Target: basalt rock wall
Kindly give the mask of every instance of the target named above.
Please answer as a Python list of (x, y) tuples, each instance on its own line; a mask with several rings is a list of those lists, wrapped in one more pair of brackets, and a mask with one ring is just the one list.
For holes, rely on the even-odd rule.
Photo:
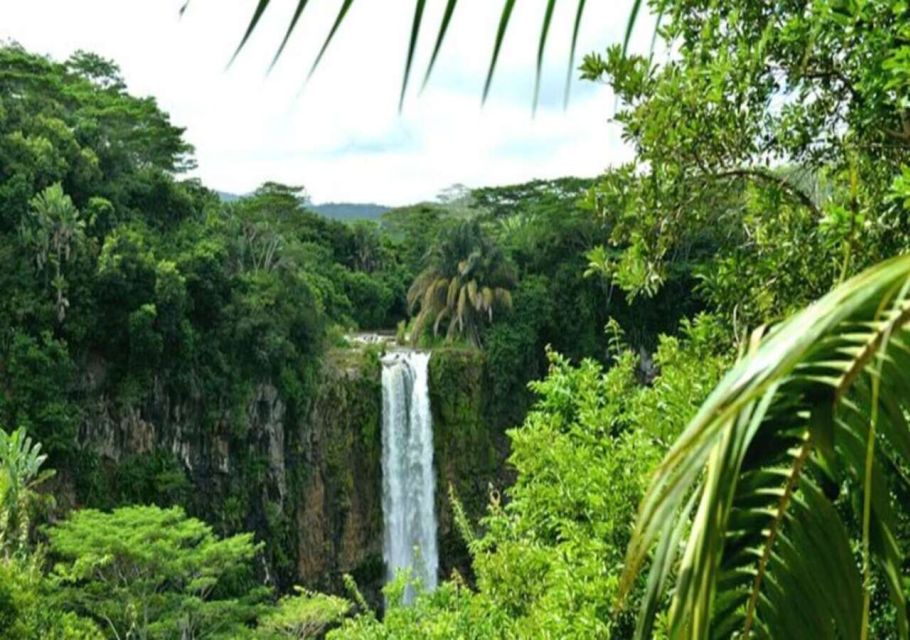
[[(85, 378), (85, 403), (79, 431), (80, 456), (60, 472), (56, 487), (61, 509), (77, 506), (108, 508), (127, 503), (180, 504), (224, 534), (253, 530), (264, 545), (260, 569), (266, 579), (284, 590), (295, 584), (339, 593), (344, 573), (350, 573), (370, 599), (378, 602), (385, 571), (382, 562), (381, 439), (381, 366), (375, 349), (330, 351), (319, 369), (304, 401), (295, 403), (283, 398), (276, 385), (263, 381), (249, 386), (240, 405), (227, 406), (217, 397), (169, 392), (163, 382), (157, 379), (132, 401), (114, 400), (103, 393), (104, 364), (94, 362)], [(469, 572), (465, 548), (453, 522), (448, 490), (451, 486), (472, 518), (481, 515), (490, 487), (501, 484), (501, 448), (483, 416), (486, 398), (482, 354), (473, 350), (441, 349), (430, 360), (430, 393), (433, 412), (441, 570)]]

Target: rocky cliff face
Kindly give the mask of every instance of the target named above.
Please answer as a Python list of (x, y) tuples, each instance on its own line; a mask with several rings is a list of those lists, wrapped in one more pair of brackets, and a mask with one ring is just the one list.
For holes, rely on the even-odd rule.
[(430, 361), (430, 399), (434, 425), (434, 453), (437, 475), (437, 512), (439, 531), (439, 548), (442, 571), (447, 575), (455, 568), (465, 575), (469, 572), (469, 558), (465, 544), (454, 522), (449, 494), (451, 490), (464, 507), (469, 518), (475, 521), (483, 514), (491, 490), (500, 490), (503, 474), (503, 447), (497, 447), (496, 434), (486, 418), (490, 398), (484, 382), (484, 359), (479, 351), (467, 349), (442, 349), (434, 353)]
[(350, 572), (366, 591), (375, 591), (381, 585), (383, 574), (382, 558), (381, 443), (381, 396), (380, 365), (376, 357), (352, 358), (348, 355), (346, 362), (340, 357), (326, 367), (321, 381), (301, 420), (295, 426), (295, 440), (300, 448), (292, 463), (298, 481), (289, 506), (294, 513), (298, 538), (296, 548), (298, 580), (304, 584), (332, 590), (340, 589), (340, 575)]
[[(303, 403), (285, 401), (274, 385), (264, 383), (250, 386), (241, 407), (221, 406), (217, 398), (169, 393), (158, 379), (135, 402), (113, 401), (102, 392), (103, 367), (96, 363), (85, 383), (87, 400), (79, 436), (84, 455), (80, 464), (62, 474), (70, 505), (109, 507), (129, 502), (152, 502), (184, 505), (190, 513), (208, 521), (223, 533), (251, 530), (266, 544), (262, 570), (268, 580), (285, 589), (294, 583), (331, 591), (341, 590), (341, 574), (350, 573), (368, 596), (377, 601), (384, 574), (382, 559), (381, 454), (381, 376), (376, 352), (347, 350), (329, 353)], [(477, 516), (485, 503), (489, 483), (495, 481), (500, 467), (492, 435), (484, 420), (483, 358), (474, 351), (442, 350), (430, 360), (430, 385), (433, 410), (442, 570), (447, 574), (454, 568), (465, 569), (466, 554), (453, 526), (447, 488), (452, 485), (471, 515)]]

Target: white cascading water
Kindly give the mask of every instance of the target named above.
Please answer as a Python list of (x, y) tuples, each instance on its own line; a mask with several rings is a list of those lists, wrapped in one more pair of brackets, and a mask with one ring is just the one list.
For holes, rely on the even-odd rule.
[[(437, 584), (438, 559), (435, 508), (435, 479), (433, 463), (433, 438), (428, 387), (428, 368), (429, 354), (412, 351), (400, 351), (386, 354), (382, 360), (382, 394), (383, 398), (382, 431), (383, 510), (384, 518), (384, 556), (388, 578), (392, 579), (399, 570), (409, 569), (413, 578), (419, 580), (425, 590), (434, 590)], [(414, 599), (414, 590), (409, 586), (404, 595), (405, 604)]]

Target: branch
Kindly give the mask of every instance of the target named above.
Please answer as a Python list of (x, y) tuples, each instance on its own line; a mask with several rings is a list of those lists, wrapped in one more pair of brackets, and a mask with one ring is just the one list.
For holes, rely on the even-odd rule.
[(769, 183), (779, 188), (790, 195), (800, 203), (812, 211), (815, 216), (819, 218), (823, 215), (816, 204), (811, 197), (784, 177), (760, 169), (750, 168), (742, 168), (719, 172), (712, 176), (720, 179), (727, 178), (742, 178)]
[(901, 125), (901, 130), (885, 129), (885, 133), (892, 138), (904, 144), (910, 145), (910, 114), (907, 109), (899, 111), (899, 117)]

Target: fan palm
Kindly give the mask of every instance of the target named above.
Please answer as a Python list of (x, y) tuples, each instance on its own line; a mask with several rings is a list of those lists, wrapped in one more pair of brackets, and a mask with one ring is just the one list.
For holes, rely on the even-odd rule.
[(441, 323), (447, 321), (447, 339), (462, 335), (476, 345), (480, 343), (480, 328), (484, 322), (492, 322), (495, 309), (511, 309), (511, 289), (515, 283), (514, 271), (499, 248), (487, 239), (476, 221), (463, 223), (453, 228), (431, 249), (426, 258), (426, 267), (417, 277), (408, 291), (407, 300), (411, 313), (419, 308), (412, 331), (412, 340), (416, 342), (432, 321), (434, 335), (438, 335)]
[[(756, 332), (748, 353), (718, 385), (659, 466), (642, 502), (625, 569), (623, 592), (629, 591), (651, 548), (656, 544), (636, 636), (650, 638), (654, 615), (675, 569), (676, 577), (669, 612), (670, 638), (803, 638), (868, 638), (870, 591), (874, 577), (886, 584), (896, 611), (896, 629), (902, 639), (908, 636), (906, 602), (901, 573), (904, 556), (897, 539), (895, 490), (905, 488), (910, 452), (910, 255), (888, 260), (845, 283), (761, 338)], [(684, 552), (677, 566), (676, 554), (685, 536)]]

